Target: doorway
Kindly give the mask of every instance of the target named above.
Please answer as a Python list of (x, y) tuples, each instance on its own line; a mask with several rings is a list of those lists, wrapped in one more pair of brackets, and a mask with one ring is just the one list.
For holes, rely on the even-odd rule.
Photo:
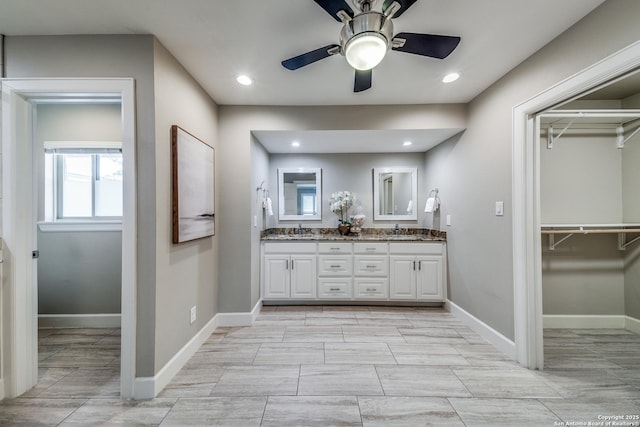
[(36, 231), (37, 267), (39, 382), (28, 394), (40, 396), (79, 396), (79, 390), (87, 395), (119, 395), (122, 235), (122, 116), (119, 98), (109, 99), (65, 98), (63, 103), (56, 99), (34, 101), (34, 192), (37, 196), (37, 227)]
[(541, 253), (542, 249), (540, 207), (540, 156), (537, 142), (540, 138), (539, 128), (536, 124), (536, 114), (579, 96), (591, 90), (637, 69), (640, 65), (640, 42), (634, 43), (531, 99), (514, 107), (513, 114), (513, 183), (512, 187), (514, 216), (513, 223), (513, 253), (516, 357), (519, 363), (532, 369), (544, 369), (543, 344), (542, 289), (542, 266)]
[(134, 85), (133, 79), (50, 79), (36, 80), (4, 79), (2, 83), (2, 187), (3, 203), (2, 207), (4, 255), (3, 284), (8, 298), (4, 299), (3, 312), (8, 313), (3, 333), (4, 358), (2, 369), (6, 397), (15, 397), (30, 389), (38, 381), (37, 320), (38, 311), (37, 294), (37, 263), (35, 258), (37, 203), (32, 147), (34, 136), (34, 106), (40, 102), (55, 100), (61, 102), (72, 99), (119, 99), (121, 106), (123, 189), (122, 193), (121, 292), (121, 306), (120, 397), (134, 398), (135, 361), (136, 263), (136, 195)]

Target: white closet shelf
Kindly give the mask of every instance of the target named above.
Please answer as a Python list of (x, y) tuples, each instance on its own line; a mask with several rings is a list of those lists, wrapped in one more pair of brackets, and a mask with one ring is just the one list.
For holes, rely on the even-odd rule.
[[(557, 246), (571, 237), (575, 234), (618, 234), (618, 250), (624, 250), (630, 245), (640, 240), (640, 235), (626, 242), (626, 234), (631, 233), (640, 233), (640, 223), (612, 223), (610, 224), (541, 224), (541, 233), (548, 235), (549, 241), (549, 250), (553, 251)], [(555, 234), (565, 234), (565, 236), (556, 241)]]
[[(635, 121), (640, 119), (640, 109), (607, 109), (605, 110), (554, 110), (545, 112), (540, 114), (542, 126), (547, 126), (547, 148), (552, 149), (554, 143), (573, 125), (587, 125), (591, 129), (597, 127), (614, 129), (616, 131), (618, 148), (623, 148), (625, 143), (640, 131), (640, 126), (631, 132), (625, 136), (625, 126), (629, 126)], [(558, 134), (554, 135), (553, 125), (557, 125), (565, 127)]]

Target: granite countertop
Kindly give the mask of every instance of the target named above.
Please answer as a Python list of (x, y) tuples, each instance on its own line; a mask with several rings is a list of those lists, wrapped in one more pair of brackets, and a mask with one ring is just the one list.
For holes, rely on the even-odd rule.
[(446, 232), (423, 228), (400, 228), (396, 236), (393, 228), (363, 228), (359, 234), (340, 235), (335, 228), (302, 228), (302, 234), (298, 228), (271, 228), (261, 232), (261, 241), (383, 241), (446, 241)]

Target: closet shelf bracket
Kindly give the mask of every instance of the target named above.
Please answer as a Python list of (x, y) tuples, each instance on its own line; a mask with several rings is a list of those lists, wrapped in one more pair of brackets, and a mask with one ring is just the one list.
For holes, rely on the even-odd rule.
[(581, 112), (579, 115), (571, 120), (562, 131), (561, 131), (554, 137), (553, 131), (554, 133), (553, 126), (551, 125), (549, 126), (548, 131), (548, 137), (547, 148), (549, 149), (553, 149), (554, 142), (556, 142), (570, 127), (578, 118), (582, 117), (582, 116)]
[(624, 128), (621, 126), (616, 129), (617, 135), (617, 148), (621, 149), (624, 148), (625, 144), (632, 138), (640, 131), (640, 126), (639, 126), (630, 134), (625, 138), (624, 135)]
[(619, 233), (618, 236), (618, 249), (620, 250), (624, 250), (629, 246), (634, 243), (638, 241), (640, 241), (640, 236), (637, 236), (629, 241), (625, 241), (626, 239), (626, 234), (624, 233)]
[(556, 242), (555, 239), (555, 235), (553, 234), (549, 234), (549, 249), (550, 251), (554, 251), (556, 246), (557, 246), (574, 235), (571, 233), (562, 238)]

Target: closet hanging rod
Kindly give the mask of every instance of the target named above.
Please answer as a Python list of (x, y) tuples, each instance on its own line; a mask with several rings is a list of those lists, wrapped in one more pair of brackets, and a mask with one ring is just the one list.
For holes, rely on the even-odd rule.
[(587, 229), (576, 228), (572, 229), (567, 229), (541, 230), (541, 234), (607, 234), (630, 233), (640, 233), (640, 228), (633, 228), (627, 229), (613, 228)]
[(540, 117), (577, 118), (633, 118), (640, 118), (640, 110), (636, 109), (622, 109), (618, 110), (557, 110), (545, 112), (540, 114)]

